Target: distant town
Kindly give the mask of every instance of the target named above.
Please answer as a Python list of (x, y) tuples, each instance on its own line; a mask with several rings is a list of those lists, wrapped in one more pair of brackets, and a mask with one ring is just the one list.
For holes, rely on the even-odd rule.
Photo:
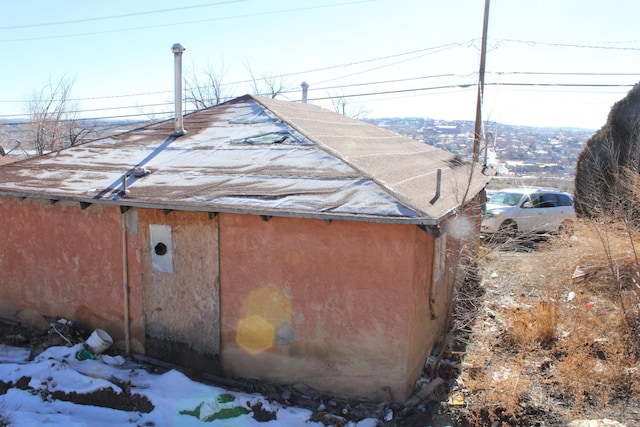
[[(545, 128), (505, 125), (489, 121), (485, 125), (486, 143), (482, 141), (480, 160), (497, 171), (497, 181), (504, 181), (506, 185), (530, 184), (560, 187), (567, 190), (571, 190), (577, 159), (589, 138), (594, 134), (596, 130), (567, 128)], [(405, 118), (366, 119), (365, 121), (426, 143), (452, 152), (466, 159), (471, 159), (474, 135), (474, 121), (447, 121), (419, 118)]]

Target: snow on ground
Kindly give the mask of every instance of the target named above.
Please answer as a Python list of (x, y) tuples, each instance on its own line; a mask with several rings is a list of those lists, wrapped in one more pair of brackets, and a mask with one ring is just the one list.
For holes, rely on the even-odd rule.
[[(29, 349), (0, 345), (0, 381), (15, 385), (0, 397), (0, 416), (8, 417), (12, 427), (41, 425), (88, 426), (152, 426), (156, 427), (171, 426), (312, 426), (323, 427), (322, 423), (308, 421), (313, 412), (302, 408), (288, 407), (268, 401), (263, 395), (233, 392), (217, 387), (195, 382), (174, 369), (160, 375), (148, 372), (143, 365), (127, 361), (122, 357), (99, 356), (94, 360), (78, 360), (76, 355), (83, 347), (79, 344), (72, 347), (51, 347), (29, 362)], [(127, 411), (62, 401), (55, 397), (63, 393), (90, 393), (102, 389), (110, 389), (120, 394), (128, 392), (144, 396), (155, 406), (151, 412)], [(275, 420), (260, 422), (253, 418), (252, 408), (260, 405), (265, 410), (275, 413)], [(376, 419), (366, 419), (356, 423), (347, 424), (352, 427), (375, 427)], [(14, 387), (24, 377), (30, 378), (28, 386)]]

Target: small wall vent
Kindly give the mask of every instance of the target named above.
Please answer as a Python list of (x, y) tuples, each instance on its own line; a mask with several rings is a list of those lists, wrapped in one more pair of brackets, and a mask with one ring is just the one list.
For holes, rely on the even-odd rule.
[(151, 252), (152, 260), (152, 270), (160, 272), (173, 273), (173, 247), (172, 242), (171, 227), (166, 225), (159, 225), (151, 224), (150, 227)]

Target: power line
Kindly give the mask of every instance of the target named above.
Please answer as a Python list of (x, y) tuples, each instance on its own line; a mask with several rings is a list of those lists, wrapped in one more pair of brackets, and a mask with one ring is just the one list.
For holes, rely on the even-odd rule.
[[(466, 41), (464, 42), (448, 43), (448, 44), (425, 48), (386, 56), (369, 59), (348, 63), (319, 68), (311, 70), (297, 72), (272, 76), (272, 78), (278, 78), (289, 77), (295, 75), (306, 74), (340, 68), (345, 68), (356, 65), (360, 65), (365, 63), (378, 61), (425, 52), (438, 49), (455, 47), (456, 46), (462, 46), (472, 41)], [(246, 81), (235, 83), (229, 83), (229, 85), (233, 84), (246, 83)], [(321, 82), (317, 84), (324, 83), (325, 82)]]
[(243, 18), (259, 16), (264, 16), (284, 13), (304, 11), (363, 3), (368, 3), (378, 0), (358, 0), (346, 2), (336, 3), (332, 4), (279, 10), (245, 14), (189, 21), (174, 22), (166, 24), (162, 24), (147, 26), (125, 28), (121, 29), (97, 31), (81, 33), (58, 35), (54, 35), (14, 39), (0, 40), (0, 43), (18, 42), (65, 38), (78, 37), (130, 31), (159, 28), (182, 25), (219, 21)]
[[(318, 91), (322, 90), (341, 89), (350, 87), (369, 86), (411, 81), (445, 77), (454, 77), (458, 75), (450, 73), (448, 74), (443, 74), (423, 76), (410, 78), (371, 82), (360, 83), (338, 86), (319, 88), (312, 87), (308, 90), (313, 90)], [(166, 101), (168, 102), (149, 104), (124, 106), (97, 108), (68, 111), (69, 114), (75, 114), (91, 112), (115, 110), (120, 110), (161, 106), (168, 106), (173, 105), (173, 101)], [(298, 93), (300, 89), (296, 88), (282, 91), (279, 94), (287, 94)], [(103, 98), (80, 98), (69, 100), (71, 101), (105, 99)], [(12, 115), (5, 115), (1, 117), (23, 117), (27, 114), (14, 114)], [(325, 98), (323, 99), (339, 98), (341, 97), (337, 95)], [(0, 101), (1, 102), (11, 102), (9, 101)], [(104, 97), (108, 99), (113, 97)], [(165, 93), (163, 92), (154, 92), (157, 93)]]
[[(409, 55), (437, 50), (441, 51), (458, 46), (464, 46), (474, 41), (469, 39), (468, 41), (451, 43), (380, 57), (367, 59), (344, 64), (340, 64), (308, 70), (270, 76), (268, 78), (283, 78), (292, 76), (348, 67), (373, 62)], [(638, 76), (640, 73), (601, 73), (579, 72), (539, 72), (517, 71), (491, 71), (486, 73), (501, 75), (556, 75), (579, 76)], [(68, 99), (71, 101), (80, 101), (134, 97), (157, 95), (166, 94), (172, 94), (171, 90), (160, 91), (130, 94), (77, 98)], [(320, 84), (375, 70), (381, 68), (420, 58), (425, 55), (407, 59), (378, 67), (339, 77), (315, 83)], [(221, 86), (228, 86), (251, 83), (253, 80), (243, 80), (227, 83), (222, 83)], [(0, 103), (16, 103), (29, 102), (23, 100), (0, 100)], [(527, 41), (506, 39), (503, 41), (516, 41), (524, 43), (535, 44), (540, 43)], [(569, 45), (573, 47), (594, 47), (590, 45)], [(200, 6), (216, 5), (221, 3), (214, 3)], [(278, 13), (282, 11), (276, 11), (268, 13)], [(198, 88), (206, 88), (209, 86), (201, 86)], [(350, 4), (349, 2), (336, 5)], [(304, 9), (290, 9), (293, 10), (306, 10)], [(565, 44), (559, 44), (557, 45), (570, 46)], [(335, 4), (323, 7), (335, 6)], [(376, 1), (374, 0), (363, 0), (366, 1)], [(245, 0), (235, 0), (238, 1), (247, 1)]]
[(0, 30), (9, 30), (31, 28), (50, 26), (62, 25), (91, 22), (109, 20), (137, 16), (163, 13), (191, 9), (209, 7), (235, 3), (244, 2), (250, 0), (230, 0), (220, 2), (197, 5), (176, 7), (177, 8), (164, 9), (116, 15), (88, 18), (73, 20), (49, 22), (33, 24), (29, 24), (9, 26), (0, 27)]
[(157, 107), (173, 105), (173, 102), (165, 102), (163, 103), (159, 103), (140, 105), (133, 106), (117, 107), (108, 107), (88, 109), (82, 110), (68, 111), (67, 114), (77, 114), (81, 113), (94, 112), (114, 110), (132, 109), (137, 108)]
[[(365, 86), (381, 84), (385, 84), (402, 82), (419, 80), (436, 78), (449, 77), (460, 77), (460, 74), (449, 73), (447, 74), (441, 74), (400, 79), (389, 80), (374, 82), (369, 82), (350, 84), (337, 86), (327, 87), (322, 87), (318, 88), (310, 86), (308, 90), (322, 90), (341, 89), (349, 87)], [(462, 77), (467, 77), (470, 75), (462, 75)]]
[[(349, 63), (336, 65), (314, 69), (271, 76), (269, 78), (281, 78), (327, 70), (331, 69), (344, 68), (355, 65), (403, 56), (435, 49), (442, 47), (456, 45), (458, 46), (463, 45), (467, 42), (461, 42), (422, 49), (381, 57), (375, 58)], [(554, 72), (520, 71), (487, 71), (486, 74), (507, 75), (543, 75), (566, 76), (640, 76), (640, 73), (635, 73), (621, 72), (615, 73), (593, 72)], [(338, 89), (357, 86), (363, 86), (434, 78), (447, 77), (473, 77), (478, 72), (471, 72), (462, 74), (456, 73), (423, 76), (383, 81), (360, 83), (318, 88), (310, 85), (309, 90), (325, 90)], [(77, 98), (70, 99), (70, 101), (81, 101), (135, 97), (165, 94), (173, 94), (171, 90), (131, 94), (115, 95), (95, 97)], [(247, 83), (252, 83), (251, 79), (226, 83), (222, 83), (221, 86), (229, 86)], [(29, 102), (23, 100), (0, 100), (0, 103), (14, 103)], [(296, 88), (284, 91), (281, 93), (292, 93), (299, 90), (297, 87)], [(210, 88), (209, 84), (197, 88)], [(316, 84), (327, 82), (336, 79), (330, 79)], [(375, 69), (365, 70), (370, 72)], [(401, 62), (391, 64), (394, 65)]]
[[(502, 42), (508, 42), (531, 45), (534, 46), (539, 45), (555, 47), (585, 48), (593, 49), (614, 50), (619, 50), (640, 51), (640, 48), (629, 47), (607, 46), (598, 45), (592, 44), (581, 44), (559, 43), (542, 42), (532, 41), (513, 39), (501, 39)], [(631, 42), (637, 42), (636, 40)]]
[(623, 73), (619, 72), (615, 73), (591, 72), (541, 72), (519, 71), (487, 71), (486, 74), (511, 75), (555, 75), (578, 76), (640, 76), (640, 72), (628, 73)]
[[(94, 100), (111, 99), (133, 97), (139, 97), (144, 96), (164, 94), (169, 93), (174, 93), (170, 90), (166, 90), (164, 91), (160, 91), (141, 93), (132, 94), (116, 95), (102, 96), (94, 97), (74, 98), (70, 98), (69, 101), (81, 101)], [(17, 103), (30, 102), (29, 100), (0, 100), (0, 103)]]
[[(478, 72), (462, 73), (452, 73), (422, 76), (399, 79), (341, 85), (326, 87), (316, 87), (312, 85), (309, 86), (309, 91), (340, 89), (351, 87), (377, 85), (420, 80), (427, 79), (447, 77), (469, 78), (475, 76)], [(591, 72), (542, 72), (520, 71), (487, 71), (486, 74), (507, 75), (542, 75), (565, 76), (588, 76), (592, 77), (615, 76), (640, 76), (640, 73), (613, 73)], [(285, 94), (298, 92), (300, 88), (294, 88), (280, 92)], [(342, 65), (345, 66), (389, 58), (386, 57), (372, 60), (361, 61), (356, 63)], [(286, 75), (274, 76), (276, 78), (312, 72), (308, 72), (292, 73)], [(533, 83), (529, 84), (525, 83), (508, 83), (511, 85), (538, 85)], [(399, 54), (401, 55), (411, 54), (416, 51)], [(343, 67), (337, 66), (323, 68), (323, 69)], [(561, 84), (548, 84), (551, 86), (558, 86)], [(201, 86), (199, 88), (208, 88), (211, 86)], [(490, 85), (501, 85), (497, 82)], [(624, 87), (633, 85), (623, 84)], [(323, 81), (325, 82), (335, 80), (335, 79)], [(237, 84), (239, 83), (230, 83), (227, 85)], [(374, 68), (366, 71), (376, 70)]]
[(592, 84), (594, 83), (587, 84), (565, 83), (490, 83), (485, 85), (502, 86), (520, 86), (527, 87), (525, 86), (546, 87), (591, 87), (595, 88), (618, 87), (633, 87), (635, 84)]
[[(419, 49), (406, 52), (352, 62), (348, 63), (329, 66), (307, 70), (271, 76), (268, 78), (281, 78), (290, 77), (296, 75), (307, 74), (334, 69), (344, 68), (374, 62), (425, 52), (432, 50), (465, 45), (471, 41), (460, 42)], [(69, 99), (69, 101), (81, 101), (107, 99), (135, 97), (164, 94), (173, 94), (170, 89), (165, 91), (160, 91), (131, 94), (78, 98)], [(238, 81), (220, 84), (223, 86), (230, 86), (239, 84), (252, 83), (252, 80)], [(0, 103), (16, 103), (29, 102), (23, 100), (0, 100)], [(202, 86), (199, 88), (206, 88), (211, 86)]]
[[(65, 119), (61, 119), (60, 122), (87, 121), (111, 120), (114, 119), (124, 119), (143, 116), (147, 117), (154, 116), (159, 116), (163, 115), (167, 116), (174, 113), (170, 112), (157, 112), (153, 113), (148, 113), (126, 114), (107, 116), (85, 118)], [(2, 125), (12, 125), (29, 124), (33, 122), (29, 120), (24, 120), (26, 121), (21, 121), (5, 123), (2, 123)], [(4, 116), (0, 117), (1, 120), (4, 117), (18, 118), (23, 116), (9, 115), (11, 116)]]
[[(487, 74), (506, 75), (544, 75), (567, 76), (640, 76), (640, 73), (613, 73), (591, 72), (541, 72), (519, 71), (487, 71)], [(446, 74), (414, 77), (410, 78), (343, 85), (319, 88), (311, 86), (309, 90), (323, 90), (338, 89), (350, 87), (392, 83), (396, 82), (435, 78), (442, 77), (472, 77), (474, 73), (459, 74), (453, 73)], [(271, 78), (280, 78), (326, 70), (347, 67), (380, 60), (407, 55), (418, 52), (423, 52), (434, 48), (427, 48), (393, 55), (344, 64), (285, 74), (271, 76)], [(167, 94), (173, 94), (171, 90), (117, 95), (76, 98), (70, 98), (69, 102), (125, 98)], [(228, 86), (245, 83), (251, 83), (251, 80), (244, 80), (227, 83), (222, 83), (222, 86)], [(28, 103), (28, 100), (0, 100), (0, 103)], [(289, 89), (281, 93), (292, 93), (298, 91), (297, 86), (296, 89)], [(533, 84), (518, 83), (510, 85), (543, 85), (541, 84)], [(113, 107), (118, 109), (125, 108), (133, 108), (142, 106), (131, 106), (127, 107)], [(18, 114), (16, 115), (9, 115), (3, 117), (19, 117), (24, 115)], [(163, 104), (148, 104), (141, 107), (157, 105), (165, 105)], [(547, 84), (550, 86), (556, 86), (559, 84)], [(210, 86), (202, 86), (199, 88), (206, 88)], [(93, 110), (81, 110), (80, 112), (89, 111)], [(501, 83), (494, 83), (491, 85), (498, 85)], [(458, 46), (462, 43), (454, 43)], [(620, 85), (626, 87), (631, 85)], [(325, 82), (335, 80), (335, 79), (325, 81)]]
[(350, 98), (368, 96), (384, 95), (391, 94), (404, 93), (443, 89), (462, 88), (466, 89), (475, 86), (475, 83), (473, 84), (446, 85), (444, 86), (428, 87), (408, 89), (393, 90), (374, 92), (344, 95), (345, 96), (330, 96), (313, 98), (309, 98), (309, 101), (316, 101), (333, 99), (346, 98)]
[[(474, 83), (446, 85), (404, 89), (369, 92), (357, 93), (341, 95), (331, 95), (309, 98), (309, 101), (319, 101), (346, 98), (346, 99), (363, 97), (387, 95), (416, 93), (443, 90), (462, 89), (466, 90), (476, 87), (478, 83)], [(485, 86), (527, 87), (546, 88), (612, 88), (633, 87), (635, 84), (598, 84), (552, 83), (507, 83), (485, 82)], [(126, 114), (98, 117), (84, 118), (80, 120), (104, 120), (122, 118), (165, 115), (172, 114), (172, 112), (156, 112), (154, 113), (148, 113)], [(140, 108), (156, 106), (171, 106), (171, 102), (164, 103), (122, 107), (113, 107), (85, 110), (81, 110), (70, 112), (76, 114), (94, 111), (121, 110), (135, 108)], [(0, 118), (11, 118), (24, 117), (27, 115), (22, 114), (20, 115), (11, 115), (1, 116)]]
[(458, 44), (450, 44), (448, 45), (442, 45), (447, 47), (446, 49), (444, 48), (436, 52), (431, 52), (422, 54), (422, 55), (396, 62), (389, 64), (382, 65), (377, 67), (341, 76), (334, 78), (328, 79), (317, 83), (318, 84), (326, 83), (328, 82), (350, 77), (368, 72), (369, 72), (384, 68), (391, 66), (397, 65), (401, 63), (411, 61), (419, 58), (446, 50)]

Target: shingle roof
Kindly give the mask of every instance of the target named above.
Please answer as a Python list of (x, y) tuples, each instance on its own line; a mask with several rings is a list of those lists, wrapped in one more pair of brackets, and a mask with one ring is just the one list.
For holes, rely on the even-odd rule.
[[(185, 136), (172, 136), (173, 120), (165, 121), (116, 136), (104, 138), (0, 168), (0, 194), (146, 207), (216, 212), (241, 212), (271, 215), (358, 219), (374, 221), (434, 224), (459, 206), (466, 192), (466, 200), (482, 190), (490, 178), (449, 152), (309, 104), (294, 103), (246, 95), (223, 104), (186, 115), (184, 119)], [(437, 189), (437, 169), (442, 173), (440, 197), (431, 204)], [(123, 193), (124, 175), (127, 193)]]
[(19, 159), (15, 157), (5, 156), (0, 156), (0, 165), (2, 165), (12, 163), (19, 160)]

